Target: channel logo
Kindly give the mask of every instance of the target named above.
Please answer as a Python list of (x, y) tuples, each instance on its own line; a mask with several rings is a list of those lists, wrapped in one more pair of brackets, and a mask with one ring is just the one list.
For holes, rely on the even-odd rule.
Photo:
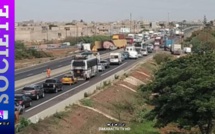
[(0, 110), (0, 120), (8, 120), (8, 111), (6, 110)]

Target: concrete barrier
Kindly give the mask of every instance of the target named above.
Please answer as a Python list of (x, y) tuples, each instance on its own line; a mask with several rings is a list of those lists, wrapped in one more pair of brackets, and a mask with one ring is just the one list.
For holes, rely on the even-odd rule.
[(65, 107), (73, 104), (84, 98), (84, 94), (87, 93), (92, 93), (97, 89), (103, 86), (104, 86), (104, 82), (111, 82), (115, 80), (116, 80), (115, 76), (121, 76), (128, 72), (138, 65), (141, 64), (142, 64), (148, 60), (153, 57), (154, 54), (151, 55), (142, 61), (141, 60), (138, 62), (131, 65), (125, 69), (118, 72), (104, 79), (97, 83), (82, 91), (81, 91), (74, 95), (70, 97), (65, 100), (60, 102), (55, 105), (50, 107), (39, 113), (29, 118), (29, 120), (33, 123), (37, 123), (40, 119), (44, 120), (43, 119), (52, 115), (56, 113), (57, 112), (65, 111)]
[[(46, 72), (36, 75), (32, 76), (19, 80), (15, 81), (15, 91), (20, 90), (20, 88), (24, 86), (32, 83), (36, 83), (42, 81), (44, 81), (46, 78)], [(67, 66), (66, 66), (56, 69), (52, 70), (52, 77), (57, 77), (55, 76), (61, 75), (70, 71), (70, 65)], [(100, 58), (104, 59), (109, 57), (109, 53), (106, 53), (100, 56), (102, 57)], [(118, 52), (123, 50), (121, 49), (117, 50), (113, 52)]]
[[(43, 72), (43, 73), (33, 76), (29, 77), (16, 81), (15, 82), (15, 90), (17, 90), (23, 86), (27, 85), (28, 84), (38, 82), (42, 80), (45, 80), (46, 78), (46, 72)], [(67, 66), (53, 70), (52, 71), (52, 77), (55, 77), (56, 75), (65, 73), (69, 71), (70, 69), (70, 65)]]

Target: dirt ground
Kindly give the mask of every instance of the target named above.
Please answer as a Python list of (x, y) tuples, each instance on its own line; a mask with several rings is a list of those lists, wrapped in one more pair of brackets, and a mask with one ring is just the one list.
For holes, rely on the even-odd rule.
[[(36, 124), (33, 124), (25, 128), (22, 132), (17, 134), (60, 134), (58, 133), (65, 134), (106, 134), (102, 131), (98, 131), (98, 127), (105, 127), (107, 123), (112, 123), (116, 122), (104, 116), (107, 115), (119, 120), (119, 122), (124, 123), (129, 127), (133, 118), (135, 117), (135, 112), (137, 101), (138, 94), (120, 85), (121, 84), (127, 85), (129, 87), (137, 91), (138, 86), (135, 86), (122, 80), (119, 80), (112, 85), (108, 85), (102, 89), (98, 89), (97, 93), (84, 99), (81, 101), (82, 105), (99, 110), (102, 114), (80, 106), (76, 105), (71, 106), (66, 112), (56, 114)], [(130, 75), (143, 81), (147, 78), (150, 79), (148, 76), (137, 73), (137, 71), (143, 72), (148, 75), (152, 75), (152, 67), (148, 62), (146, 67), (142, 66), (133, 70)], [(175, 130), (175, 128), (171, 126), (166, 127), (162, 129), (161, 128), (160, 133), (165, 134), (170, 130)], [(141, 105), (145, 107), (149, 108), (150, 106)], [(126, 75), (125, 78), (130, 76)]]
[(67, 56), (72, 54), (70, 53), (77, 51), (77, 49), (75, 48), (68, 48), (70, 49), (66, 48), (68, 49), (51, 50), (47, 50), (44, 52), (51, 53), (49, 54), (53, 55), (53, 57), (43, 58), (27, 59), (21, 60), (16, 60), (15, 63), (15, 68), (18, 69), (25, 67), (28, 67), (43, 63), (47, 62), (48, 61), (54, 60), (60, 58), (66, 57)]

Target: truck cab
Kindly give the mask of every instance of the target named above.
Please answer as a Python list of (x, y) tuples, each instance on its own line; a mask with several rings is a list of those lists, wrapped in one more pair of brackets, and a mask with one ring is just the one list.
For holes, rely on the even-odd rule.
[(122, 54), (120, 53), (110, 53), (110, 64), (121, 64), (122, 62)]
[(127, 47), (126, 47), (125, 51), (129, 53), (129, 58), (132, 58), (137, 59), (138, 57), (138, 52), (136, 50), (135, 46), (129, 46)]

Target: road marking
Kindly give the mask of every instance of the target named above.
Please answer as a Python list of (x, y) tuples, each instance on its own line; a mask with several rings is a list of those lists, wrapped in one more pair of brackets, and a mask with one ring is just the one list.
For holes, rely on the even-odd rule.
[(80, 85), (78, 85), (78, 86), (71, 89), (56, 96), (48, 100), (44, 101), (44, 102), (39, 104), (34, 107), (31, 108), (27, 110), (24, 111), (27, 112), (28, 112), (42, 105), (55, 99), (55, 98), (59, 98), (58, 97), (63, 95), (69, 92), (82, 86), (90, 82), (91, 81), (88, 81)]
[[(66, 73), (64, 73), (56, 75), (50, 78), (53, 78), (61, 76), (65, 74), (69, 73), (69, 71)], [(37, 84), (38, 84), (45, 81), (46, 77), (45, 79), (39, 81), (34, 84)], [(15, 90), (16, 91), (22, 90), (22, 88), (17, 88), (19, 89)], [(30, 85), (31, 83), (28, 84), (25, 85)], [(45, 74), (44, 73), (44, 75), (45, 75)], [(33, 84), (35, 83), (32, 83)]]
[[(28, 72), (29, 71), (35, 70), (35, 68), (33, 68), (26, 71), (23, 71), (19, 73), (15, 73), (15, 75), (17, 75)], [(36, 69), (43, 68), (43, 67), (47, 67), (49, 65), (44, 65), (42, 66), (36, 67)], [(33, 67), (35, 66), (30, 66)]]
[(118, 66), (115, 68), (111, 70), (106, 72), (103, 74), (100, 75), (103, 76), (119, 68), (125, 64), (128, 62), (126, 62), (124, 63), (119, 66)]
[(32, 76), (34, 74), (32, 73), (25, 76), (29, 77), (27, 76)]

